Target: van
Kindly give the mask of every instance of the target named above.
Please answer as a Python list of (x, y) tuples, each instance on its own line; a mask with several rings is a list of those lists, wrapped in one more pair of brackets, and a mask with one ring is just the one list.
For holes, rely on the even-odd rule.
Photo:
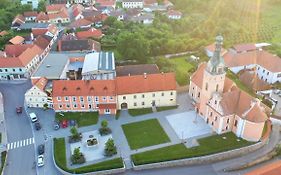
[(28, 114), (30, 115), (30, 118), (33, 123), (37, 121), (38, 120), (36, 115), (37, 114), (33, 113)]

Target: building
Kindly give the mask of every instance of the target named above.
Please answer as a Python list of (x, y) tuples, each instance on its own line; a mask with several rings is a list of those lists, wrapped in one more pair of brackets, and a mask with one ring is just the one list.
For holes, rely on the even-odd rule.
[(165, 106), (176, 106), (176, 82), (174, 73), (161, 73), (159, 74), (147, 74), (131, 76), (122, 76), (116, 78), (117, 98), (118, 104), (116, 109), (126, 109), (147, 108)]
[(125, 8), (138, 8), (142, 9), (143, 8), (143, 4), (144, 4), (143, 0), (122, 0), (122, 7)]
[(99, 52), (101, 50), (101, 46), (99, 42), (89, 39), (85, 39), (81, 40), (59, 40), (58, 43), (58, 49), (59, 53), (61, 51), (81, 52), (86, 51), (91, 52), (96, 51), (94, 52)]
[(225, 65), (233, 72), (237, 74), (238, 73), (243, 70), (254, 70), (257, 76), (262, 80), (270, 84), (273, 84), (277, 82), (281, 82), (281, 59), (277, 56), (270, 53), (264, 50), (253, 50), (255, 51), (251, 51), (239, 53), (235, 53), (231, 51), (230, 51), (226, 54), (224, 56)]
[(183, 14), (179, 11), (173, 10), (169, 10), (167, 13), (167, 17), (170, 19), (176, 20), (181, 19), (182, 15)]
[(25, 23), (25, 17), (22, 15), (20, 14), (16, 16), (15, 17), (12, 22), (11, 25), (11, 29), (18, 29), (21, 25)]
[(116, 77), (115, 66), (115, 61), (114, 54), (111, 52), (98, 52), (94, 53), (86, 54), (82, 70), (82, 79), (85, 80), (106, 80), (113, 79)]
[(137, 75), (152, 74), (156, 74), (160, 73), (158, 66), (155, 64), (143, 64), (139, 65), (135, 65), (117, 66), (116, 69), (116, 74), (118, 77), (123, 76), (132, 76)]
[(255, 44), (251, 43), (247, 44), (238, 44), (233, 46), (233, 48), (231, 48), (234, 52), (239, 53), (241, 53), (245, 52), (254, 51), (258, 49)]
[(38, 14), (36, 11), (27, 11), (29, 12), (24, 12), (23, 15), (25, 17), (25, 21), (35, 21), (36, 18)]
[(38, 8), (39, 0), (21, 0), (21, 4), (23, 5), (28, 4), (32, 5), (33, 10), (34, 9), (37, 9)]
[(63, 24), (68, 23), (70, 22), (70, 18), (66, 7), (65, 4), (54, 4), (50, 5), (47, 5), (46, 8), (46, 12), (40, 12), (37, 16), (35, 20), (36, 22), (41, 23), (52, 23), (56, 24), (63, 23)]
[(96, 8), (100, 8), (105, 9), (114, 10), (116, 6), (116, 0), (96, 0), (95, 3)]
[(25, 40), (22, 36), (16, 36), (12, 38), (8, 41), (12, 44), (17, 45), (23, 44)]
[(154, 15), (149, 13), (143, 13), (138, 16), (128, 17), (126, 20), (138, 23), (145, 24), (152, 24), (154, 19)]
[(91, 38), (100, 39), (103, 35), (102, 31), (99, 29), (91, 28), (88, 30), (84, 31), (80, 31), (76, 33), (77, 38), (80, 39), (86, 39)]
[(193, 99), (195, 108), (197, 112), (212, 128), (216, 133), (220, 134), (228, 132), (233, 132), (237, 136), (249, 141), (259, 141), (261, 138), (265, 122), (268, 118), (265, 112), (265, 107), (259, 100), (252, 97), (250, 95), (236, 87), (234, 82), (226, 77), (224, 60), (221, 56), (221, 52), (223, 39), (220, 35), (216, 39), (216, 45), (213, 57), (206, 63), (200, 65), (195, 73), (190, 77), (189, 96)]
[(78, 29), (91, 28), (91, 26), (95, 23), (91, 21), (83, 18), (82, 19), (78, 19), (72, 22), (69, 26), (71, 28), (75, 30)]
[(65, 112), (70, 111), (87, 111), (85, 112), (94, 111), (98, 111), (100, 115), (107, 114), (116, 114), (116, 105), (117, 101), (116, 96), (115, 80), (61, 80), (53, 81), (53, 90), (52, 94), (53, 98), (53, 106), (54, 110), (58, 112), (61, 111)]
[(51, 94), (50, 87), (48, 91), (47, 88), (48, 90), (47, 86), (46, 88), (48, 81), (45, 77), (42, 77), (34, 83), (33, 87), (26, 92), (25, 95), (25, 101), (27, 106), (30, 107), (41, 107), (39, 108), (48, 107), (52, 107), (52, 97), (49, 95)]

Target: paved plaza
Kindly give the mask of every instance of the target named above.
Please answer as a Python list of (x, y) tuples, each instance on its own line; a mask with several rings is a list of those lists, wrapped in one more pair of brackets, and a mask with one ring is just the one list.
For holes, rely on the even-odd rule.
[(189, 112), (180, 113), (166, 116), (166, 118), (171, 126), (174, 130), (179, 138), (182, 139), (187, 139), (195, 137), (199, 137), (203, 135), (210, 134), (212, 131), (210, 126), (205, 123), (205, 121), (198, 115), (197, 117), (195, 111), (187, 111)]

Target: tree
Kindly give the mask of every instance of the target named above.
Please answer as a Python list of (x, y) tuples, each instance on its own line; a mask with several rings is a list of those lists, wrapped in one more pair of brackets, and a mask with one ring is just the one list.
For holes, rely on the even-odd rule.
[(108, 140), (105, 144), (105, 156), (112, 156), (116, 154), (117, 154), (117, 148), (116, 147), (113, 139), (108, 139)]
[(80, 152), (80, 148), (75, 148), (73, 153), (71, 157), (71, 162), (74, 164), (81, 164), (85, 162), (85, 158), (83, 154)]
[(80, 140), (80, 133), (79, 135), (78, 131), (76, 127), (72, 127), (70, 130), (71, 134), (72, 134), (71, 138), (74, 140)]
[(37, 12), (38, 10), (38, 12), (45, 11), (46, 11), (46, 4), (45, 0), (40, 0), (38, 4)]
[(101, 128), (99, 128), (99, 131), (100, 135), (107, 135), (111, 133), (111, 130), (108, 126), (108, 121), (107, 120), (103, 120), (101, 123)]
[(102, 128), (107, 128), (108, 124), (108, 121), (107, 120), (103, 120), (101, 123)]

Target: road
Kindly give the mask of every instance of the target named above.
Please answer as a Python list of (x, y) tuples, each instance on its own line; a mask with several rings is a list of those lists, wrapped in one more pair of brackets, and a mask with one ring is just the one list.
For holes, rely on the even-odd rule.
[(6, 146), (9, 148), (8, 153), (7, 165), (4, 174), (7, 175), (19, 175), (26, 174), (31, 175), (36, 174), (36, 168), (34, 168), (34, 162), (35, 158), (34, 151), (33, 136), (29, 119), (24, 111), (18, 116), (15, 111), (16, 106), (23, 106), (24, 100), (24, 94), (27, 89), (31, 87), (30, 82), (22, 83), (24, 81), (18, 81), (13, 83), (1, 82), (0, 85), (0, 91), (2, 92), (4, 101), (4, 111), (6, 123), (7, 133), (7, 138), (9, 145)]

